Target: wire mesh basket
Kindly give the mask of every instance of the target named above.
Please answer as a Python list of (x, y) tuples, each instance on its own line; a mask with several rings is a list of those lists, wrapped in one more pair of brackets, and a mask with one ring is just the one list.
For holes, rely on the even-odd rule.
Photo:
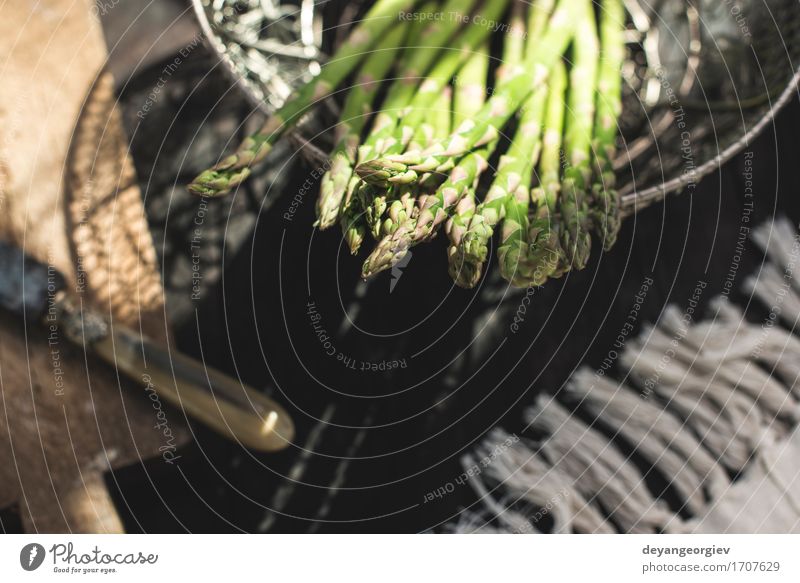
[(280, 106), (297, 86), (319, 72), (321, 53), (322, 20), (313, 0), (301, 0), (297, 2), (286, 2), (279, 0), (192, 0), (196, 16), (209, 43), (219, 56), (223, 64), (235, 80), (239, 81), (244, 92), (254, 105), (269, 112)]
[(726, 161), (747, 147), (797, 91), (800, 62), (800, 12), (794, 0), (703, 0), (692, 2), (681, 0), (626, 0), (629, 17), (629, 54), (623, 74), (626, 81), (621, 124), (623, 137), (616, 165), (626, 211), (634, 212), (672, 192), (693, 189), (700, 179), (715, 171)]
[[(800, 13), (796, 0), (625, 0), (628, 16), (628, 56), (622, 74), (625, 81), (619, 155), (615, 163), (625, 212), (631, 214), (675, 191), (693, 190), (697, 183), (750, 144), (796, 92), (800, 75)], [(192, 0), (203, 30), (222, 60), (254, 104), (268, 112), (279, 106), (296, 86), (319, 71), (322, 23), (321, 4), (308, 0)], [(339, 23), (324, 23), (332, 29)]]

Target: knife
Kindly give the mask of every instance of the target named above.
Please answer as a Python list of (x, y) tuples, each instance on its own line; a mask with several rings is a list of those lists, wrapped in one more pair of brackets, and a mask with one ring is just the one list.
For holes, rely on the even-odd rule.
[(11, 245), (0, 241), (0, 307), (27, 320), (38, 321), (53, 333), (61, 332), (66, 339), (92, 352), (125, 375), (138, 382), (143, 381), (162, 398), (225, 437), (255, 450), (272, 452), (285, 448), (294, 438), (294, 425), (289, 415), (279, 404), (248, 386), (188, 356), (171, 351), (165, 346), (115, 322), (110, 323), (101, 314), (85, 305), (80, 298), (67, 292), (64, 277), (54, 267), (42, 264)]

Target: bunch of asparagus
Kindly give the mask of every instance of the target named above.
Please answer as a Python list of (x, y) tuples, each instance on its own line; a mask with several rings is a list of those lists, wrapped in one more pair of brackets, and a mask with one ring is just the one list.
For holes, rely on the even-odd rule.
[[(613, 160), (620, 109), (625, 16), (622, 0), (432, 0), (419, 6), (415, 0), (377, 0), (318, 76), (304, 87), (233, 153), (195, 179), (189, 190), (203, 196), (222, 196), (240, 184), (283, 134), (292, 129), (309, 109), (352, 78), (342, 107), (329, 168), (321, 182), (316, 224), (321, 230), (340, 224), (349, 250), (355, 255), (370, 237), (377, 242), (362, 266), (367, 278), (400, 262), (412, 246), (432, 240), (443, 226), (448, 238), (448, 271), (457, 285), (470, 289), (480, 281), (495, 231), (500, 232), (497, 253), (501, 275), (515, 287), (537, 285), (587, 264), (593, 231), (607, 251), (615, 242), (620, 226), (619, 196), (614, 188)], [(502, 35), (502, 56), (493, 64), (489, 48), (492, 35)]]

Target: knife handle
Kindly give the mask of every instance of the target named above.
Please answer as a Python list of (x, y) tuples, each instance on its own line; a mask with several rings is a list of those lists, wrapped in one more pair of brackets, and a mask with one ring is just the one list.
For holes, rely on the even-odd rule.
[(56, 320), (66, 337), (76, 343), (90, 348), (111, 365), (127, 376), (153, 390), (159, 396), (219, 433), (250, 448), (262, 451), (275, 451), (285, 448), (294, 438), (294, 426), (288, 413), (274, 401), (234, 379), (187, 356), (176, 353), (126, 328), (109, 324), (103, 316), (92, 310), (84, 308), (77, 300), (64, 291), (64, 278), (50, 266), (45, 265), (26, 255), (20, 249), (0, 241), (0, 301), (0, 306), (14, 313), (37, 320), (43, 319), (48, 326)]
[(144, 383), (146, 388), (153, 388), (159, 396), (222, 435), (252, 449), (270, 452), (285, 448), (294, 438), (294, 427), (290, 416), (279, 404), (244, 384), (188, 356), (174, 352), (128, 329), (115, 325), (105, 337), (95, 340), (91, 346), (98, 355), (127, 376)]

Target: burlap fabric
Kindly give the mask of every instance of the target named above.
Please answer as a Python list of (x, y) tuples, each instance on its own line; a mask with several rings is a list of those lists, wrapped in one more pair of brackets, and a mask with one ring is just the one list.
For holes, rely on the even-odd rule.
[[(16, 0), (4, 5), (0, 28), (0, 205), (0, 236), (63, 273), (82, 301), (118, 321), (161, 340), (168, 336), (158, 265), (124, 135), (115, 108), (112, 78), (103, 70), (106, 50), (94, 3), (84, 0), (50, 0), (42, 4)], [(169, 433), (163, 430), (141, 383), (118, 377), (115, 371), (46, 329), (7, 314), (0, 314), (0, 386), (2, 393), (0, 420), (0, 508), (18, 502), (25, 528), (32, 532), (118, 532), (123, 530), (103, 476), (106, 469), (134, 463), (187, 441), (180, 411), (169, 416)]]

